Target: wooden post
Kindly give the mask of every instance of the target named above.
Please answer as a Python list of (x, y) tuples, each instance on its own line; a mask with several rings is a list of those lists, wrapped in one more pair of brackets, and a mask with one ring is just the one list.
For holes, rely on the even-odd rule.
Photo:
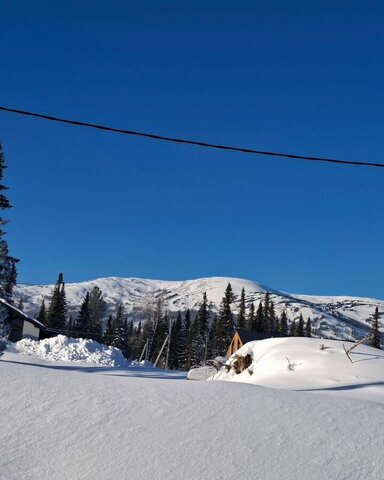
[(145, 358), (147, 361), (146, 354), (147, 356), (148, 344), (148, 339), (147, 339), (140, 356), (139, 361), (140, 362), (141, 362), (144, 356), (145, 353)]
[(165, 346), (168, 341), (168, 334), (164, 341), (159, 353), (155, 361), (153, 366), (156, 367), (157, 364), (163, 352)]
[(354, 345), (349, 349), (347, 350), (344, 344), (343, 345), (344, 350), (347, 356), (351, 363), (353, 363), (353, 361), (350, 356), (350, 352), (355, 348), (366, 341), (370, 338), (370, 335), (369, 335), (365, 337), (364, 338)]

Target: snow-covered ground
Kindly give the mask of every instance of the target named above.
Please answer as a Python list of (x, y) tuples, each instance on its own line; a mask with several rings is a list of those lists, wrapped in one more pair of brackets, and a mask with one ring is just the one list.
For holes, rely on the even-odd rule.
[(242, 347), (228, 360), (227, 365), (233, 365), (237, 356), (244, 357), (251, 354), (252, 360), (251, 365), (241, 373), (236, 374), (234, 368), (228, 369), (224, 367), (210, 379), (215, 380), (225, 380), (253, 384), (273, 388), (315, 392), (362, 399), (384, 403), (384, 352), (365, 345), (359, 345), (350, 352), (351, 363), (346, 354), (343, 345), (347, 350), (357, 344), (332, 340), (325, 340), (310, 338), (288, 337), (249, 342)]
[[(86, 293), (96, 286), (101, 289), (110, 311), (114, 310), (118, 302), (122, 301), (128, 313), (136, 320), (149, 318), (146, 311), (160, 296), (163, 300), (165, 308), (171, 312), (185, 311), (186, 309), (197, 310), (202, 299), (203, 293), (206, 292), (212, 311), (217, 311), (229, 281), (237, 298), (232, 308), (237, 312), (241, 289), (245, 289), (247, 306), (253, 301), (257, 307), (267, 291), (270, 291), (278, 316), (285, 309), (289, 320), (298, 319), (301, 312), (306, 319), (311, 316), (314, 333), (318, 336), (347, 339), (352, 340), (362, 338), (370, 327), (370, 320), (377, 306), (381, 315), (384, 313), (384, 301), (366, 298), (346, 297), (327, 297), (299, 295), (282, 292), (250, 280), (225, 277), (213, 277), (182, 281), (171, 281), (110, 277), (80, 283), (66, 284), (69, 313), (75, 315)], [(21, 299), (24, 303), (25, 311), (32, 316), (36, 316), (43, 298), (48, 304), (53, 285), (28, 285), (18, 284), (15, 289), (14, 295), (16, 303)]]
[[(242, 373), (274, 388), (236, 382), (214, 381), (197, 382), (185, 381), (185, 374), (140, 367), (128, 368), (48, 361), (15, 351), (6, 351), (0, 361), (0, 478), (5, 480), (78, 479), (181, 480), (223, 480), (229, 478), (264, 480), (333, 480), (382, 479), (384, 467), (384, 405), (378, 392), (384, 377), (382, 352), (359, 346), (353, 357), (353, 364), (332, 344), (328, 350), (317, 351), (319, 340), (303, 339), (277, 339), (259, 343), (259, 351), (255, 345), (242, 347), (258, 351), (253, 374)], [(353, 398), (361, 383), (365, 383), (362, 398)], [(292, 369), (288, 369), (288, 363), (284, 356), (289, 358)]]

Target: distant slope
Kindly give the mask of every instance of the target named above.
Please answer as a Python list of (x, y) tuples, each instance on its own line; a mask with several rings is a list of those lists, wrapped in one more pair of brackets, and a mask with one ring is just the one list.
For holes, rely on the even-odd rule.
[[(297, 319), (301, 312), (306, 320), (309, 315), (313, 322), (314, 333), (318, 336), (334, 338), (343, 338), (352, 340), (363, 337), (370, 328), (370, 319), (377, 306), (383, 316), (384, 310), (384, 301), (369, 298), (347, 297), (328, 297), (299, 295), (282, 292), (250, 280), (225, 277), (215, 277), (181, 281), (147, 280), (148, 279), (111, 277), (66, 285), (69, 312), (75, 315), (86, 293), (96, 285), (101, 289), (111, 312), (119, 301), (123, 302), (127, 311), (136, 320), (145, 319), (148, 306), (154, 303), (158, 297), (162, 297), (166, 308), (171, 312), (183, 311), (187, 309), (197, 310), (204, 292), (206, 292), (213, 312), (218, 310), (226, 286), (230, 282), (237, 297), (233, 308), (236, 314), (241, 288), (245, 288), (247, 305), (254, 301), (256, 307), (267, 291), (271, 292), (271, 298), (275, 304), (277, 315), (285, 309), (290, 320)], [(16, 301), (22, 299), (26, 312), (35, 316), (43, 299), (48, 303), (53, 285), (31, 285), (19, 284), (15, 290)]]

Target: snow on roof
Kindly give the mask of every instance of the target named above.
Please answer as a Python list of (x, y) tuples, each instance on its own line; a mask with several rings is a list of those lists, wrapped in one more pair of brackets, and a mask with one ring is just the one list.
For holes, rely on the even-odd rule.
[(4, 299), (0, 298), (0, 303), (1, 303), (8, 309), (12, 311), (18, 315), (18, 316), (31, 323), (35, 326), (43, 330), (46, 330), (47, 328), (44, 324), (37, 320), (29, 316), (22, 311), (6, 301)]

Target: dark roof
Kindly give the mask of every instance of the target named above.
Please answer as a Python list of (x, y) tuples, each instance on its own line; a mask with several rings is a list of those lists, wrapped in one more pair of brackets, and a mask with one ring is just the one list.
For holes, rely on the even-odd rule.
[(47, 328), (44, 324), (37, 320), (27, 315), (19, 309), (5, 301), (4, 299), (0, 298), (0, 303), (4, 305), (5, 307), (19, 318), (21, 318), (31, 323), (36, 327), (42, 330), (47, 330)]
[(247, 343), (251, 341), (267, 339), (267, 338), (271, 338), (271, 335), (265, 333), (254, 331), (250, 331), (239, 329), (237, 330), (236, 330), (243, 344)]

